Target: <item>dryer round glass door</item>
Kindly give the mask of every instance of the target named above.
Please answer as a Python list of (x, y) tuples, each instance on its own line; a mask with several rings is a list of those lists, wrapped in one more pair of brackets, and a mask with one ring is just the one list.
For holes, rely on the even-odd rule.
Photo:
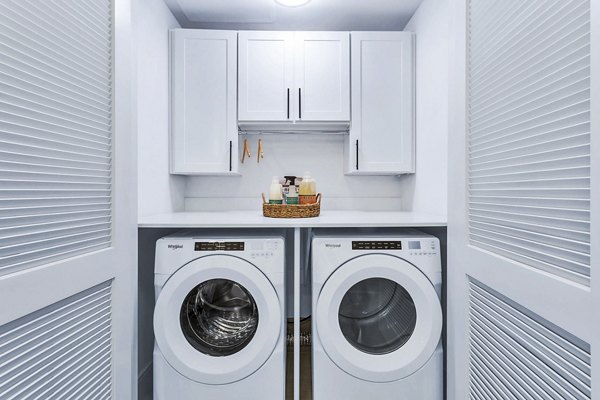
[(400, 258), (382, 254), (371, 254), (354, 258), (337, 268), (323, 285), (316, 304), (316, 331), (327, 355), (338, 367), (357, 378), (373, 382), (390, 382), (404, 378), (419, 370), (430, 358), (441, 340), (442, 320), (441, 304), (437, 292), (427, 277), (415, 266)]
[(225, 255), (212, 255), (199, 258), (183, 266), (169, 278), (162, 288), (156, 303), (154, 317), (154, 327), (156, 342), (166, 361), (177, 371), (191, 380), (207, 384), (223, 384), (235, 382), (245, 378), (259, 369), (272, 354), (282, 334), (283, 325), (282, 308), (276, 290), (266, 276), (254, 265), (237, 257)]
[(417, 316), (416, 309), (412, 298), (406, 289), (392, 280), (383, 278), (369, 278), (354, 284), (343, 297), (339, 309), (338, 316), (340, 328), (347, 341), (357, 349), (369, 354), (382, 355), (391, 353), (402, 347), (411, 337), (415, 329)]

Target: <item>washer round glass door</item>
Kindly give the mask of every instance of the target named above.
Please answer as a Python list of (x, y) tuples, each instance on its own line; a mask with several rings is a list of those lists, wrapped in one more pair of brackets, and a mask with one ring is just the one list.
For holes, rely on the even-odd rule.
[(357, 378), (374, 382), (389, 382), (407, 377), (423, 366), (431, 357), (441, 339), (442, 313), (439, 298), (433, 286), (426, 276), (410, 263), (390, 255), (372, 254), (357, 257), (340, 266), (323, 285), (316, 307), (317, 331), (326, 353), (338, 367)]
[(250, 375), (260, 368), (272, 353), (279, 339), (282, 327), (282, 311), (276, 291), (266, 276), (252, 264), (237, 257), (225, 255), (212, 255), (197, 259), (185, 265), (172, 275), (162, 288), (155, 307), (154, 326), (156, 342), (167, 362), (181, 374), (195, 381), (207, 384), (223, 384), (235, 382)]
[(253, 338), (257, 328), (259, 317), (256, 302), (251, 294), (239, 283), (226, 279), (210, 279), (196, 286), (186, 297), (182, 305), (180, 315), (181, 328), (188, 342), (196, 349), (204, 354), (212, 356), (226, 356), (234, 354), (242, 350)]

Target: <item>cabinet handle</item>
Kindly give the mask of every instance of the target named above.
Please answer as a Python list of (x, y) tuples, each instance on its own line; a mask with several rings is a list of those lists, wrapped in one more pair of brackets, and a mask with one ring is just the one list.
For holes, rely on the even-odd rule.
[(287, 88), (287, 119), (290, 119), (290, 88)]
[(355, 144), (356, 150), (356, 170), (359, 170), (359, 140), (357, 139)]
[(231, 173), (232, 169), (232, 142), (230, 139), (229, 144), (229, 153), (230, 151), (229, 158), (229, 170)]
[(301, 92), (301, 88), (298, 89), (299, 97), (299, 119), (303, 118), (302, 117), (302, 107)]

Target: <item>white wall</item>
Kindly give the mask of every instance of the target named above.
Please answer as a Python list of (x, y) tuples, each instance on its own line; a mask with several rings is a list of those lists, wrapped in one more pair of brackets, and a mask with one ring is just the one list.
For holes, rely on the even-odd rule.
[[(139, 23), (137, 29), (139, 51), (138, 72), (139, 144), (139, 215), (186, 210), (260, 209), (260, 192), (267, 192), (273, 175), (301, 175), (308, 169), (317, 180), (318, 190), (323, 193), (323, 209), (390, 210), (416, 211), (447, 215), (447, 119), (448, 9), (447, 0), (425, 0), (405, 29), (415, 31), (417, 36), (416, 57), (416, 123), (417, 135), (416, 174), (402, 177), (384, 176), (379, 177), (343, 176), (343, 137), (328, 135), (263, 135), (265, 158), (256, 164), (257, 135), (249, 136), (252, 156), (240, 169), (241, 177), (186, 177), (169, 175), (168, 133), (169, 129), (168, 44), (168, 29), (180, 26), (161, 0), (137, 0), (140, 4), (137, 14)], [(243, 136), (240, 141), (240, 156), (243, 143)]]
[[(252, 158), (240, 167), (241, 177), (186, 177), (185, 210), (260, 209), (260, 192), (267, 193), (272, 175), (301, 175), (308, 169), (317, 180), (318, 191), (323, 193), (323, 209), (390, 210), (415, 211), (447, 216), (448, 74), (448, 0), (424, 0), (404, 30), (416, 32), (416, 174), (398, 177), (384, 176), (379, 177), (343, 176), (343, 137), (337, 136), (299, 135), (295, 136), (263, 135), (265, 158), (258, 166), (255, 159), (258, 136), (249, 136)], [(241, 156), (243, 143), (243, 136), (239, 142)]]
[(139, 176), (138, 189), (139, 201), (138, 216), (159, 213), (183, 210), (183, 197), (185, 177), (169, 175), (169, 72), (168, 29), (180, 27), (163, 0), (135, 0), (135, 22), (136, 40), (138, 49), (137, 66), (138, 134), (138, 162)]
[[(182, 177), (169, 175), (169, 73), (168, 30), (180, 26), (162, 0), (134, 0), (133, 7), (135, 38), (137, 50), (137, 104), (138, 160), (138, 215), (177, 211), (183, 209), (183, 195), (186, 180)], [(152, 388), (152, 351), (154, 339), (152, 331), (152, 317), (154, 306), (153, 267), (154, 242), (156, 238), (142, 235), (139, 242), (140, 250), (138, 277), (138, 388), (140, 399), (151, 398)]]
[(416, 174), (406, 180), (404, 203), (406, 209), (446, 216), (448, 184), (447, 176), (448, 158), (448, 69), (449, 55), (448, 51), (449, 17), (448, 0), (424, 0), (419, 8), (404, 30), (416, 32), (416, 164)]
[[(296, 175), (301, 176), (308, 170), (317, 181), (317, 191), (323, 192), (323, 209), (401, 210), (403, 193), (401, 182), (407, 177), (382, 176), (376, 177), (354, 176), (343, 176), (343, 137), (339, 135), (295, 134), (281, 134), (279, 135), (262, 135), (265, 156), (258, 165), (256, 160), (258, 135), (248, 135), (252, 157), (240, 166), (241, 177), (189, 177), (186, 186), (186, 210), (250, 209), (259, 210), (261, 202), (260, 193), (268, 194), (272, 176)], [(245, 136), (241, 136), (239, 145), (241, 155)]]

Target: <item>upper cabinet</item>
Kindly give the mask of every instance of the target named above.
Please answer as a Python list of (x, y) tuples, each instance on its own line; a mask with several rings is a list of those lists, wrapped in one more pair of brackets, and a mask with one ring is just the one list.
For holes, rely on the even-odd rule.
[(238, 137), (236, 112), (237, 64), (237, 31), (187, 30), (171, 30), (171, 173), (178, 174), (197, 175), (235, 174), (237, 170), (237, 141)]
[(346, 144), (346, 173), (351, 174), (375, 175), (414, 173), (414, 155), (414, 35), (408, 32), (351, 32), (352, 100), (352, 123), (349, 138)]
[(238, 109), (238, 120), (243, 121), (292, 121), (293, 100), (291, 91), (293, 87), (294, 51), (294, 32), (274, 32), (248, 31), (239, 33)]
[(285, 32), (191, 30), (179, 29), (171, 31), (171, 172), (175, 174), (198, 175), (232, 175), (238, 172), (238, 127), (283, 129), (314, 130), (351, 130), (345, 141), (345, 170), (347, 174), (390, 175), (414, 172), (414, 36), (407, 32)]
[(350, 120), (350, 79), (349, 32), (239, 32), (239, 82), (238, 119), (242, 122), (341, 122)]
[(295, 112), (295, 119), (301, 121), (350, 121), (350, 45), (348, 32), (295, 32), (295, 48), (294, 89), (297, 90), (298, 102)]

